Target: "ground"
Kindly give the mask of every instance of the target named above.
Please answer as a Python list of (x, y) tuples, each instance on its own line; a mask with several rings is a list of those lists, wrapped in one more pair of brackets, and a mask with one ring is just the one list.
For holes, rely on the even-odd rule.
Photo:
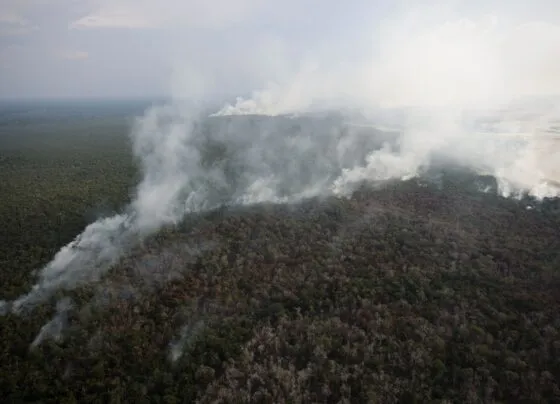
[[(186, 217), (179, 225), (166, 228), (133, 249), (100, 282), (60, 294), (25, 317), (12, 314), (0, 317), (0, 393), (5, 403), (38, 402), (51, 403), (92, 402), (271, 402), (463, 402), (560, 402), (560, 320), (559, 316), (560, 202), (507, 199), (478, 190), (474, 173), (446, 169), (439, 183), (413, 180), (359, 188), (350, 198), (318, 198), (291, 205), (261, 205), (222, 209)], [(0, 131), (0, 248), (2, 297), (10, 300), (27, 291), (35, 279), (32, 271), (47, 263), (59, 249), (99, 216), (117, 212), (126, 204), (139, 177), (128, 139), (129, 121), (121, 116), (77, 118), (60, 122), (3, 122)], [(66, 297), (72, 300), (72, 308), (64, 312), (58, 337), (31, 345)]]

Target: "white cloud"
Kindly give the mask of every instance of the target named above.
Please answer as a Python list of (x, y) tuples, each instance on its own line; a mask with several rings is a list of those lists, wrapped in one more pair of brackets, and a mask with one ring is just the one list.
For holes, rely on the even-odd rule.
[(235, 1), (227, 0), (162, 0), (157, 2), (145, 0), (113, 0), (99, 2), (90, 13), (83, 17), (70, 23), (69, 28), (74, 29), (111, 28), (150, 28), (170, 26), (178, 23), (191, 27), (220, 28), (239, 21), (256, 10), (264, 3), (260, 0), (239, 0)]
[(143, 15), (132, 10), (106, 9), (102, 9), (90, 14), (71, 23), (69, 27), (73, 29), (104, 28), (152, 28), (156, 26), (156, 18), (151, 18), (147, 15)]
[(21, 16), (16, 13), (12, 11), (9, 11), (5, 12), (0, 12), (0, 23), (4, 24), (17, 25), (27, 25), (28, 21)]
[(64, 59), (71, 60), (84, 60), (89, 58), (89, 53), (85, 51), (62, 51), (58, 54)]
[(34, 25), (20, 14), (14, 11), (7, 9), (9, 10), (0, 10), (0, 36), (8, 36), (25, 35), (37, 30), (38, 30), (38, 27)]

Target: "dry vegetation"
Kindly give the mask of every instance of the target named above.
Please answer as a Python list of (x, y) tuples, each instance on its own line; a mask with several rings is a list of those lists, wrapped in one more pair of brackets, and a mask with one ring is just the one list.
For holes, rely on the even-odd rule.
[[(165, 229), (126, 256), (102, 282), (67, 294), (74, 302), (60, 340), (47, 340), (31, 351), (29, 345), (54, 312), (54, 304), (60, 295), (28, 317), (7, 316), (0, 318), (0, 394), (5, 402), (218, 403), (240, 402), (287, 403), (310, 402), (354, 403), (429, 402), (560, 402), (560, 310), (559, 279), (560, 201), (550, 199), (541, 204), (505, 199), (472, 190), (472, 176), (450, 172), (438, 186), (410, 181), (376, 189), (363, 187), (349, 199), (310, 200), (293, 206), (258, 206), (226, 209), (189, 217), (177, 227)], [(66, 178), (58, 170), (56, 180), (76, 185), (72, 194), (60, 191), (42, 194), (52, 204), (25, 208), (24, 198), (15, 194), (3, 201), (2, 220), (14, 227), (2, 231), (13, 238), (2, 240), (4, 297), (15, 297), (29, 286), (28, 271), (47, 261), (65, 239), (71, 237), (88, 219), (65, 224), (57, 219), (66, 198), (76, 198), (76, 205), (66, 205), (67, 213), (77, 215), (93, 202), (82, 181)], [(30, 175), (24, 163), (13, 168), (9, 187)], [(115, 170), (125, 162), (99, 151)], [(16, 209), (25, 220), (9, 221), (7, 215)], [(113, 195), (126, 194), (125, 188), (107, 188)], [(47, 237), (56, 222), (61, 236)], [(109, 165), (91, 161), (91, 170)], [(108, 185), (99, 176), (95, 186)], [(60, 152), (58, 165), (67, 155)], [(89, 164), (84, 154), (80, 164)], [(124, 183), (134, 184), (133, 175)]]

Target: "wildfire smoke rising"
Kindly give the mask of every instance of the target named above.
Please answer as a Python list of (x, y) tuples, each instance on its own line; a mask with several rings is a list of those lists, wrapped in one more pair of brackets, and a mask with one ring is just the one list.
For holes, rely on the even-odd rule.
[[(132, 133), (133, 151), (144, 174), (133, 201), (121, 214), (92, 223), (71, 243), (60, 250), (49, 264), (39, 271), (37, 282), (30, 291), (13, 302), (4, 302), (1, 310), (20, 313), (50, 298), (55, 292), (99, 280), (132, 245), (166, 225), (177, 223), (188, 213), (204, 211), (224, 205), (266, 202), (289, 203), (313, 196), (350, 195), (355, 185), (363, 181), (380, 181), (418, 176), (438, 155), (496, 177), (500, 192), (507, 196), (526, 192), (539, 198), (558, 196), (558, 148), (542, 146), (544, 140), (557, 137), (560, 84), (560, 59), (554, 49), (560, 48), (560, 26), (540, 21), (521, 22), (500, 16), (474, 18), (459, 18), (442, 14), (434, 8), (422, 8), (402, 13), (384, 21), (375, 33), (373, 57), (365, 63), (334, 63), (337, 55), (324, 52), (312, 63), (304, 63), (296, 73), (271, 82), (248, 98), (240, 98), (208, 116), (201, 108), (178, 101), (151, 108), (138, 120)], [(188, 88), (180, 88), (176, 94), (189, 94)], [(180, 86), (193, 80), (179, 80)]]

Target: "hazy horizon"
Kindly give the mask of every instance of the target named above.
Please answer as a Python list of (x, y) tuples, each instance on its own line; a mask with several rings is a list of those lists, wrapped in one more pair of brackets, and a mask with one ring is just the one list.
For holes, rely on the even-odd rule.
[[(557, 74), (560, 60), (553, 51), (560, 42), (560, 4), (551, 0), (450, 1), (430, 0), (420, 4), (406, 0), (394, 2), (360, 0), (345, 4), (332, 0), (291, 0), (281, 3), (246, 0), (229, 1), (165, 0), (160, 2), (120, 0), (4, 0), (0, 6), (0, 99), (139, 98), (185, 98), (223, 100), (269, 88), (272, 83), (285, 91), (294, 87), (310, 96), (343, 100), (344, 96), (362, 104), (364, 97), (378, 94), (375, 98), (388, 98), (386, 89), (379, 88), (378, 83), (389, 82), (386, 72), (379, 69), (400, 52), (406, 52), (408, 58), (393, 60), (410, 63), (409, 56), (419, 61), (418, 82), (425, 81), (426, 63), (430, 62), (429, 72), (442, 76), (442, 83), (465, 78), (445, 75), (446, 69), (458, 67), (443, 63), (443, 52), (467, 69), (471, 79), (482, 79), (481, 85), (493, 78), (490, 69), (503, 73), (503, 66), (496, 66), (496, 62), (515, 67), (504, 84), (528, 82), (511, 90), (520, 92), (549, 90), (559, 92)], [(487, 59), (482, 67), (485, 77), (477, 76), (468, 60), (482, 58)], [(406, 48), (419, 38), (426, 40), (416, 53)], [(424, 91), (418, 85), (406, 82), (415, 91)], [(456, 52), (441, 40), (454, 43)], [(479, 39), (490, 45), (481, 49)]]

